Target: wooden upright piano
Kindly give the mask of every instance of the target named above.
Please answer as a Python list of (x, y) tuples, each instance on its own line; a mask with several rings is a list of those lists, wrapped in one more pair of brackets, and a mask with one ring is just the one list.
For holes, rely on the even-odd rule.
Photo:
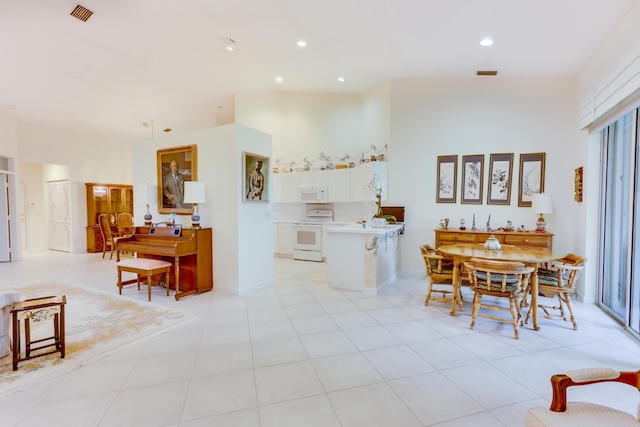
[[(184, 229), (176, 233), (177, 229), (162, 227), (136, 227), (134, 235), (118, 238), (116, 242), (117, 259), (120, 260), (120, 252), (135, 253), (137, 257), (161, 259), (172, 263), (169, 286), (177, 291), (175, 295), (176, 300), (188, 295), (213, 290), (212, 251), (212, 228), (190, 229)], [(129, 281), (122, 284), (135, 282)]]

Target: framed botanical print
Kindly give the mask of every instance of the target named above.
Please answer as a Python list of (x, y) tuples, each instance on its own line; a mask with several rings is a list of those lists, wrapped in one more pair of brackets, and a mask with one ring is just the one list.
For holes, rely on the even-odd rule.
[(269, 198), (269, 188), (268, 177), (270, 169), (269, 161), (269, 157), (259, 155), (246, 152), (243, 152), (242, 167), (243, 165), (243, 191), (242, 198), (243, 202), (268, 202)]
[(157, 172), (158, 194), (158, 212), (161, 214), (167, 214), (171, 213), (192, 215), (193, 211), (192, 204), (184, 202), (184, 181), (197, 181), (196, 145), (188, 145), (177, 147), (157, 150)]
[(458, 155), (450, 155), (448, 156), (437, 156), (437, 177), (436, 200), (437, 203), (456, 203), (457, 181), (457, 173)]
[(468, 155), (462, 157), (462, 174), (461, 197), (461, 204), (482, 204), (483, 188), (484, 162), (484, 155)]
[(499, 154), (491, 154), (490, 159), (489, 180), (487, 200), (487, 204), (498, 205), (510, 205), (511, 193), (511, 185), (513, 161), (514, 153), (501, 153)]
[(532, 207), (532, 194), (544, 192), (545, 164), (545, 153), (520, 154), (519, 177), (518, 207)]

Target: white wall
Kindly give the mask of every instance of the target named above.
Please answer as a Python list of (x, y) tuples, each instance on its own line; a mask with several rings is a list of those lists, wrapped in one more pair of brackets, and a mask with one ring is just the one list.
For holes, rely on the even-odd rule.
[[(145, 191), (147, 184), (157, 185), (156, 153), (158, 149), (195, 144), (197, 148), (197, 179), (206, 183), (206, 203), (199, 206), (202, 227), (213, 227), (213, 268), (215, 289), (226, 289), (236, 293), (243, 293), (251, 289), (273, 283), (273, 229), (269, 203), (242, 203), (242, 152), (246, 151), (272, 158), (271, 138), (263, 133), (235, 124), (192, 132), (172, 135), (159, 139), (134, 143), (133, 154), (137, 164), (133, 172), (134, 192)], [(136, 207), (135, 224), (143, 223), (144, 202), (137, 202)], [(155, 204), (152, 210), (153, 222), (165, 221), (169, 215), (159, 215)], [(177, 222), (189, 227), (191, 223), (189, 215), (178, 215)]]
[(71, 187), (72, 253), (86, 252), (86, 199), (85, 182), (98, 182), (122, 184), (131, 183), (133, 166), (131, 144), (86, 134), (62, 131), (38, 126), (19, 123), (18, 128), (19, 150), (18, 157), (20, 162), (26, 162), (56, 165), (68, 167), (68, 177)]
[(289, 92), (255, 92), (236, 94), (236, 123), (270, 134), (273, 138), (273, 158), (288, 161), (297, 160), (301, 165), (303, 158), (307, 157), (311, 160), (317, 158), (322, 150), (329, 157), (340, 157), (346, 154), (352, 155), (367, 150), (371, 142), (365, 141), (362, 102), (362, 94), (295, 93)]
[[(360, 98), (361, 114), (353, 113), (353, 117), (362, 117), (362, 121), (352, 120), (343, 123), (333, 131), (343, 130), (347, 136), (360, 132), (361, 138), (339, 138), (344, 143), (339, 147), (345, 152), (358, 152), (369, 147), (369, 142), (380, 145), (388, 142), (388, 205), (404, 205), (407, 228), (403, 242), (402, 269), (423, 269), (423, 262), (418, 249), (423, 243), (433, 243), (434, 231), (441, 217), (450, 217), (454, 226), (464, 217), (470, 226), (472, 215), (476, 214), (478, 227), (484, 226), (488, 215), (492, 214), (493, 229), (505, 225), (507, 220), (534, 229), (537, 215), (528, 208), (517, 208), (517, 192), (519, 155), (523, 153), (546, 152), (546, 191), (552, 193), (556, 212), (547, 217), (549, 229), (557, 235), (554, 241), (554, 252), (561, 253), (572, 251), (583, 253), (576, 245), (576, 236), (583, 233), (573, 200), (574, 168), (584, 164), (585, 155), (577, 154), (577, 111), (575, 79), (499, 79), (476, 78), (449, 80), (409, 79), (392, 81), (373, 88)], [(301, 160), (332, 148), (328, 141), (315, 137), (326, 124), (327, 109), (330, 104), (340, 111), (336, 104), (347, 102), (346, 109), (356, 108), (355, 100), (336, 95), (328, 102), (329, 95), (322, 96), (319, 107), (316, 94), (288, 94), (298, 105), (294, 140), (287, 131), (273, 135), (274, 152), (279, 149), (279, 156)], [(451, 155), (475, 154), (485, 154), (485, 187), (482, 205), (461, 205), (458, 187), (457, 204), (435, 204), (437, 155)], [(280, 105), (283, 95), (258, 93), (254, 100), (249, 93), (236, 100), (236, 117), (239, 122), (250, 122), (258, 129), (268, 128), (268, 121), (290, 127)], [(490, 153), (514, 153), (514, 171), (510, 206), (496, 206), (485, 204)], [(284, 151), (295, 145), (295, 150)]]
[[(392, 132), (392, 153), (389, 157), (389, 205), (406, 205), (405, 220), (407, 226), (402, 264), (403, 268), (422, 268), (423, 262), (418, 249), (421, 244), (434, 242), (434, 231), (440, 218), (448, 217), (455, 228), (462, 217), (469, 225), (475, 212), (477, 227), (484, 227), (490, 213), (492, 229), (504, 226), (509, 219), (517, 226), (524, 224), (527, 229), (535, 228), (536, 214), (530, 208), (518, 208), (518, 179), (519, 155), (525, 153), (546, 152), (546, 170), (545, 191), (553, 195), (554, 214), (547, 215), (548, 229), (556, 235), (554, 239), (554, 252), (561, 254), (571, 251), (584, 252), (575, 247), (575, 235), (584, 231), (576, 229), (573, 197), (574, 179), (573, 170), (582, 163), (575, 155), (577, 139), (576, 120), (576, 81), (572, 79), (487, 79), (439, 80), (413, 79), (393, 81), (391, 90)], [(514, 153), (514, 159), (510, 206), (486, 205), (490, 153)], [(483, 205), (460, 204), (461, 155), (485, 154)], [(436, 159), (438, 155), (459, 155), (457, 204), (436, 204)]]

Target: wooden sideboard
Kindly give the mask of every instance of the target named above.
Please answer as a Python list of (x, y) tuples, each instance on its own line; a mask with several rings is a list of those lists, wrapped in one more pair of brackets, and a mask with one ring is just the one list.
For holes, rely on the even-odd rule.
[(491, 231), (477, 230), (477, 231), (454, 229), (435, 229), (435, 246), (439, 247), (443, 245), (457, 243), (484, 243), (489, 236), (493, 234), (498, 239), (501, 244), (545, 249), (552, 253), (553, 245), (553, 238), (554, 234), (546, 232), (543, 233), (530, 231), (521, 232), (515, 231), (505, 231), (499, 230)]

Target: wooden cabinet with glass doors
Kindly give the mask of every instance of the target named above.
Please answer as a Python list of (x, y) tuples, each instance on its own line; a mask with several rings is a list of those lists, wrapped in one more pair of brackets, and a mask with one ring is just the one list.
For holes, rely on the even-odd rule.
[(133, 185), (85, 183), (87, 198), (87, 252), (102, 252), (103, 246), (103, 242), (100, 231), (98, 219), (101, 214), (106, 214), (109, 219), (113, 232), (117, 232), (117, 223), (119, 215), (123, 213), (128, 213), (133, 215)]

